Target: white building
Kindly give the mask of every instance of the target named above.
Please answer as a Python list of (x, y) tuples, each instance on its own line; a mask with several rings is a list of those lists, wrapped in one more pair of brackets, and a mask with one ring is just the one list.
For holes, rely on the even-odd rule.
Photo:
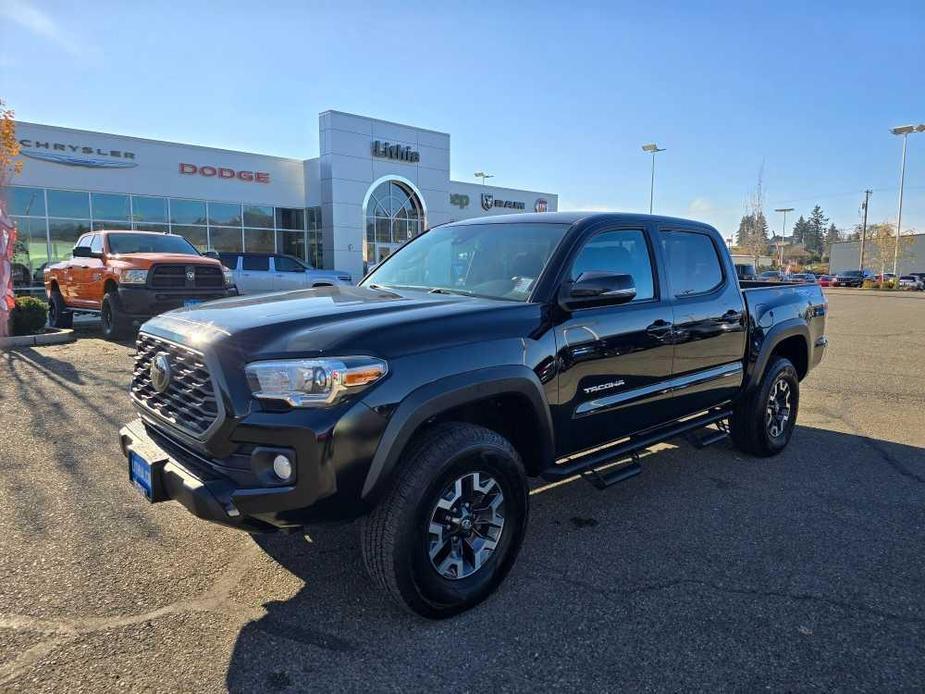
[[(925, 272), (925, 234), (914, 234), (902, 237), (898, 262), (898, 273), (902, 275), (912, 272)], [(830, 252), (830, 272), (834, 274), (848, 270), (858, 270), (860, 258), (860, 241), (833, 242)], [(881, 251), (875, 240), (868, 238), (865, 244), (865, 254), (864, 269), (876, 274), (884, 267), (886, 272), (892, 272), (894, 244), (890, 243)], [(886, 255), (881, 259), (882, 252)]]
[(379, 262), (400, 244), (429, 227), (459, 219), (506, 213), (558, 210), (556, 194), (450, 181), (450, 134), (334, 111), (326, 111), (319, 116), (320, 156), (302, 160), (19, 122), (17, 128), (24, 168), (6, 194), (22, 243), (17, 261), (23, 273), (35, 274), (43, 264), (65, 258), (79, 235), (90, 229), (134, 228), (183, 234), (201, 250), (275, 252), (297, 256), (316, 266), (346, 270), (359, 279), (367, 265)]

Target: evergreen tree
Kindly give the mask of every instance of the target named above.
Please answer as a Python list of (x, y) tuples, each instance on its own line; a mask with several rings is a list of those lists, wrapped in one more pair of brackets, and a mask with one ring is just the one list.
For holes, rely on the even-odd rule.
[(744, 215), (741, 220), (735, 236), (735, 245), (741, 248), (747, 247), (750, 233), (750, 215)]
[(825, 252), (825, 256), (829, 257), (831, 253), (832, 244), (840, 240), (840, 233), (833, 222), (826, 231), (824, 236)]
[(793, 227), (792, 239), (792, 243), (796, 245), (803, 244), (805, 241), (807, 222), (802, 215), (801, 215)]
[(820, 256), (824, 249), (824, 239), (827, 225), (830, 221), (824, 214), (820, 206), (816, 205), (812, 211), (809, 220), (807, 220), (806, 227), (804, 234), (804, 245), (807, 250)]
[(736, 247), (747, 249), (755, 255), (762, 255), (766, 253), (769, 243), (769, 229), (764, 213), (760, 210), (756, 213), (750, 213), (743, 216), (736, 234)]

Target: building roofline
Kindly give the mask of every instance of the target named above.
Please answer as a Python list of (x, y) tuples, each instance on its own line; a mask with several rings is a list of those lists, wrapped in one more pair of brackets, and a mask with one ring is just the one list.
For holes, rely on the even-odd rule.
[(319, 114), (319, 116), (326, 114), (339, 114), (370, 121), (374, 121), (385, 124), (422, 131), (428, 132), (440, 135), (450, 136), (449, 133), (432, 129), (424, 128), (410, 124), (391, 121), (334, 109), (327, 109)]

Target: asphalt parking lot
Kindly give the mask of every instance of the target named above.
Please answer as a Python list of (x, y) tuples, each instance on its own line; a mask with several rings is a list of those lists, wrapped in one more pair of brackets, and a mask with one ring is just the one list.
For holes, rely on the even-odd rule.
[(925, 294), (889, 295), (830, 289), (829, 354), (803, 385), (798, 427), (788, 451), (773, 460), (748, 459), (724, 443), (699, 452), (678, 440), (647, 456), (643, 475), (601, 493), (583, 481), (535, 491), (527, 541), (518, 563), (499, 593), (476, 610), (437, 624), (403, 614), (382, 598), (362, 571), (356, 527), (326, 528), (301, 536), (256, 538), (200, 522), (175, 503), (148, 505), (129, 484), (116, 433), (131, 413), (126, 393), (134, 348), (101, 340), (90, 324), (73, 345), (0, 352), (0, 691), (194, 690), (205, 691), (563, 690), (922, 690), (925, 676)]

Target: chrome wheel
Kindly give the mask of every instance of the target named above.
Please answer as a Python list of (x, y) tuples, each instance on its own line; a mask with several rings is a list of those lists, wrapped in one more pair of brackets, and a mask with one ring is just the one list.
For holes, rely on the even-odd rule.
[(766, 411), (766, 428), (769, 435), (773, 438), (777, 438), (785, 432), (787, 424), (791, 416), (791, 390), (790, 385), (785, 379), (779, 378), (772, 387), (769, 396)]
[(473, 472), (466, 474), (444, 487), (430, 517), (427, 537), (429, 558), (433, 567), (443, 578), (454, 580), (466, 578), (478, 571), (488, 560), (498, 545), (504, 528), (504, 494), (498, 482), (485, 472)]

